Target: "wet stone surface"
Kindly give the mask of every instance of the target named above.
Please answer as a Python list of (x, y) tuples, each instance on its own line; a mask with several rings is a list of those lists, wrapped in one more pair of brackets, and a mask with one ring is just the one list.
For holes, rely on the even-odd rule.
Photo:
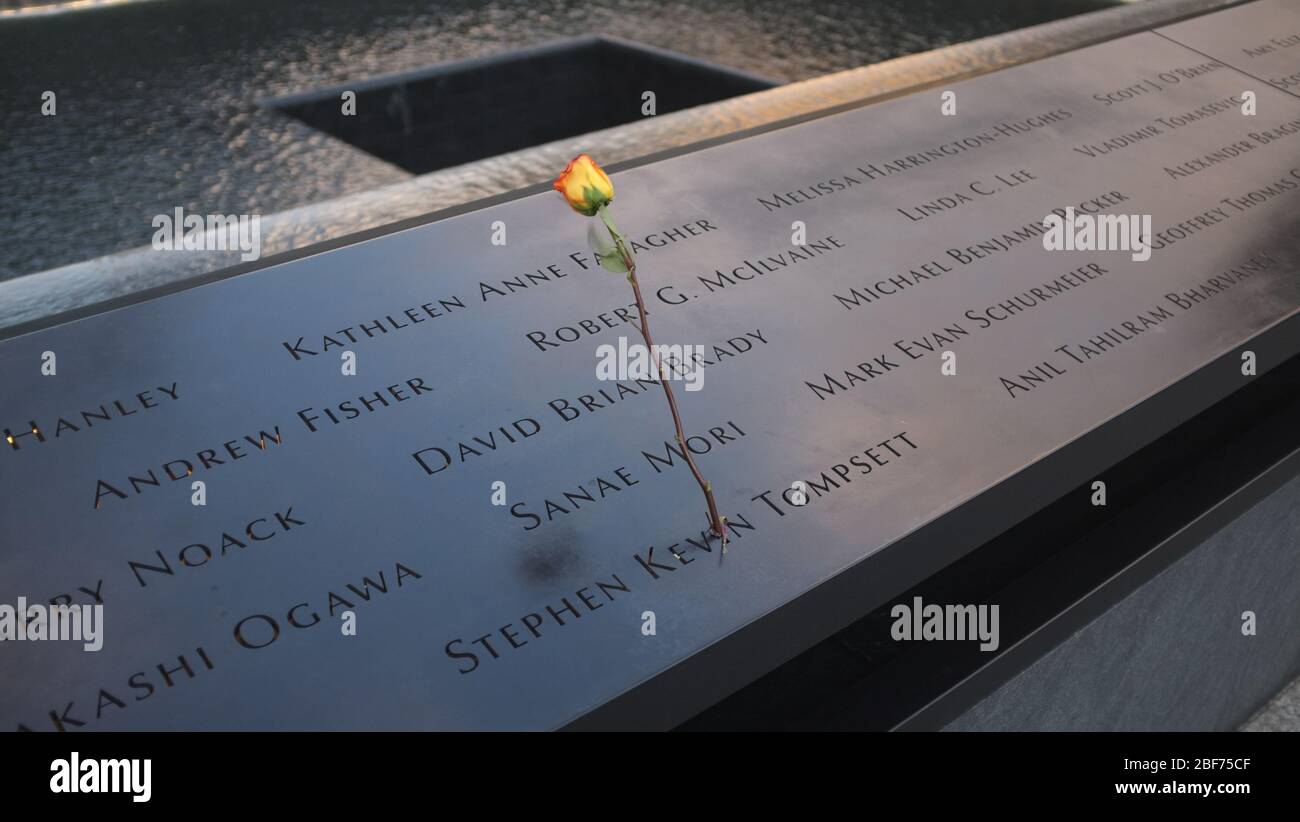
[[(692, 3), (655, 0), (455, 0), (444, 2), (324, 0), (307, 5), (283, 0), (164, 0), (47, 17), (0, 20), (0, 163), (6, 186), (0, 205), (0, 280), (148, 244), (153, 216), (181, 206), (190, 212), (268, 214), (408, 179), (409, 173), (258, 104), (267, 98), (588, 34), (616, 35), (786, 83), (1105, 7), (1107, 2), (1076, 0), (1048, 3), (1007, 0), (876, 0), (870, 4), (833, 0), (791, 4), (777, 0)], [(41, 93), (49, 89), (57, 93), (58, 116), (40, 117)]]

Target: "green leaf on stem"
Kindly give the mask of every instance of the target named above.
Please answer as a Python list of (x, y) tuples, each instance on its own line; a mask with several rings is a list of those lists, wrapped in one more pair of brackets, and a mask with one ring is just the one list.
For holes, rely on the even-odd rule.
[(603, 234), (594, 222), (588, 225), (588, 242), (589, 246), (598, 259), (602, 267), (612, 272), (621, 273), (627, 273), (628, 269), (613, 240)]

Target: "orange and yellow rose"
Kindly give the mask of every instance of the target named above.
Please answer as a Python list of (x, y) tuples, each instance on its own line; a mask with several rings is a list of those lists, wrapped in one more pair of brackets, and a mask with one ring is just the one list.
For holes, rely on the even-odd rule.
[(584, 153), (571, 160), (561, 174), (554, 182), (553, 187), (563, 195), (570, 207), (579, 213), (589, 217), (596, 215), (600, 207), (612, 202), (614, 194), (612, 183), (607, 175), (591, 157)]

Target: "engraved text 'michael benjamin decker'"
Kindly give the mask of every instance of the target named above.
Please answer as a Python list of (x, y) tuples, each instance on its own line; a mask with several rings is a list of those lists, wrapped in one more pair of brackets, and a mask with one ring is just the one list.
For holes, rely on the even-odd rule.
[[(895, 272), (876, 280), (864, 282), (850, 288), (847, 294), (834, 293), (830, 296), (845, 310), (851, 310), (886, 298), (954, 271), (957, 266), (967, 266), (990, 258), (997, 254), (1007, 252), (1024, 243), (1041, 239), (1047, 228), (1040, 216), (1031, 221), (965, 247), (950, 248), (946, 250), (947, 262), (940, 258), (914, 265), (910, 270)], [(1113, 191), (1078, 202), (1071, 208), (1086, 214), (1099, 214), (1130, 199), (1124, 192)], [(1063, 217), (1066, 213), (1066, 207), (1053, 209), (1052, 213)]]

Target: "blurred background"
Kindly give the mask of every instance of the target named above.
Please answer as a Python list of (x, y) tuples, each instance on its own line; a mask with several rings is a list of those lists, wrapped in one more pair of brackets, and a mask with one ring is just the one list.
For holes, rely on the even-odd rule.
[[(196, 213), (267, 214), (412, 178), (411, 172), (264, 104), (267, 99), (468, 58), (499, 55), (527, 46), (582, 35), (608, 35), (669, 50), (778, 83), (800, 80), (1114, 5), (1106, 0), (772, 0), (316, 0), (90, 0), (58, 4), (0, 0), (0, 157), (4, 184), (0, 207), (0, 280), (149, 244), (152, 216), (179, 207)], [(40, 116), (41, 94), (56, 92), (57, 116)], [(485, 102), (456, 114), (472, 119), (493, 103), (490, 85)]]

